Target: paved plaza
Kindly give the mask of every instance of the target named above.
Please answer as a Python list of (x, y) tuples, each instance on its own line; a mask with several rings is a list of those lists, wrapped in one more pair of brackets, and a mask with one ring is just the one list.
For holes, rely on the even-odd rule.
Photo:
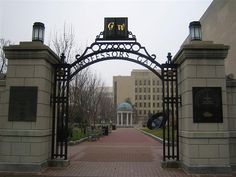
[[(69, 149), (69, 153), (70, 165), (65, 168), (48, 168), (43, 172), (39, 174), (28, 175), (24, 174), (19, 174), (16, 176), (39, 176), (46, 177), (50, 176), (79, 177), (199, 177), (200, 175), (187, 175), (182, 169), (165, 169), (161, 168), (162, 150), (162, 144), (137, 130), (132, 128), (119, 128), (107, 136), (105, 136), (96, 141), (88, 142), (84, 142), (78, 145), (70, 146)], [(204, 177), (212, 177), (216, 175), (201, 175)], [(0, 174), (0, 176), (13, 176), (13, 174), (9, 175)], [(223, 175), (221, 176), (228, 177), (227, 175)]]

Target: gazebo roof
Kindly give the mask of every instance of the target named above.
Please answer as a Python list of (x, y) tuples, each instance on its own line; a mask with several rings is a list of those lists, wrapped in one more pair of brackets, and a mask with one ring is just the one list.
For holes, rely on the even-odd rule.
[(122, 102), (124, 103), (120, 103), (117, 107), (117, 111), (133, 111), (133, 110), (132, 106), (128, 103), (126, 102)]

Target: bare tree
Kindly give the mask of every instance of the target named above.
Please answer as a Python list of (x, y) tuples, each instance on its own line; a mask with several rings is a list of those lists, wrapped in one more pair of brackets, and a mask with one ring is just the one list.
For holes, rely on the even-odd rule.
[(67, 62), (72, 62), (79, 50), (77, 49), (75, 39), (75, 34), (72, 25), (69, 28), (65, 23), (62, 32), (59, 32), (55, 31), (53, 35), (53, 39), (49, 39), (48, 44), (49, 48), (50, 46), (54, 52), (59, 56), (63, 53), (64, 53), (66, 61)]
[(8, 40), (6, 40), (2, 38), (0, 40), (0, 74), (6, 73), (7, 67), (7, 60), (4, 53), (3, 48), (5, 46), (6, 46), (10, 45), (10, 41)]

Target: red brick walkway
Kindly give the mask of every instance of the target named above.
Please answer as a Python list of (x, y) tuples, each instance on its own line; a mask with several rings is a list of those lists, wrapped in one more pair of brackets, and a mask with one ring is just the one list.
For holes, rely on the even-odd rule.
[(63, 176), (96, 177), (179, 177), (191, 177), (191, 175), (187, 175), (180, 169), (163, 169), (160, 164), (162, 157), (162, 144), (134, 129), (120, 128), (107, 136), (100, 138), (100, 140), (93, 142), (86, 142), (69, 148), (69, 156), (71, 163), (69, 167), (60, 169), (52, 168), (48, 169), (42, 174), (48, 176)]

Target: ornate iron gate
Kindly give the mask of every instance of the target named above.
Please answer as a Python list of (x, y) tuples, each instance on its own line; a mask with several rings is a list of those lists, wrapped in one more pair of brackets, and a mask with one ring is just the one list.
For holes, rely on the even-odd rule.
[(162, 65), (162, 71), (163, 103), (163, 112), (165, 116), (167, 121), (167, 125), (163, 127), (163, 161), (166, 161), (166, 159), (170, 160), (175, 160), (179, 161), (179, 131), (178, 126), (179, 128), (178, 121), (178, 103), (180, 102), (178, 94), (178, 88), (177, 65), (171, 63), (171, 57), (172, 57), (170, 53), (169, 52), (167, 57), (168, 59), (166, 63)]
[[(167, 119), (167, 124), (163, 131), (164, 136), (163, 147), (163, 160), (166, 161), (167, 159), (174, 160), (179, 160), (179, 151), (178, 128), (178, 102), (179, 104), (177, 81), (177, 65), (172, 63), (171, 62), (171, 54), (168, 55), (168, 61), (164, 64), (159, 64), (156, 60), (156, 55), (150, 55), (145, 48), (141, 46), (141, 44), (136, 41), (136, 37), (129, 31), (129, 38), (122, 41), (110, 41), (104, 40), (102, 31), (97, 37), (94, 43), (92, 43), (90, 47), (87, 47), (83, 54), (76, 56), (76, 61), (70, 64), (64, 62), (65, 60), (64, 54), (61, 57), (62, 63), (55, 65), (55, 74), (53, 95), (52, 99), (53, 105), (52, 139), (51, 159), (67, 159), (68, 124), (69, 94), (69, 84), (71, 79), (81, 70), (95, 63), (106, 60), (124, 60), (137, 63), (145, 67), (150, 70), (162, 80), (163, 88), (163, 112)], [(159, 69), (161, 73), (158, 72)]]

